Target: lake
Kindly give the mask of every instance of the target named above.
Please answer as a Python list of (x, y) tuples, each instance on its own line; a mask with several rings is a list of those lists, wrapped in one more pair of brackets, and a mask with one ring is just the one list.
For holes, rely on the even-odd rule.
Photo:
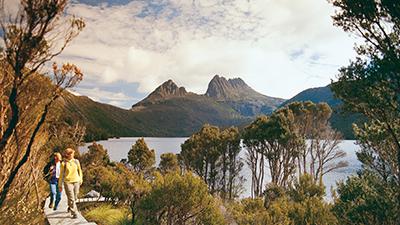
[[(355, 153), (359, 148), (353, 140), (345, 140), (340, 144), (340, 148), (347, 153), (346, 157), (340, 160), (346, 160), (348, 163), (348, 167), (339, 169), (325, 175), (323, 181), (326, 187), (327, 199), (331, 199), (331, 187), (335, 188), (338, 181), (346, 179), (350, 175), (355, 174), (357, 170), (361, 168), (361, 163), (358, 161)], [(128, 152), (133, 144), (135, 143), (138, 138), (136, 137), (126, 137), (128, 138), (110, 139), (103, 141), (99, 141), (96, 143), (103, 145), (108, 151), (111, 160), (118, 162), (122, 159), (127, 157)], [(144, 138), (149, 148), (154, 149), (156, 154), (156, 162), (158, 166), (161, 154), (170, 152), (175, 153), (180, 153), (180, 145), (188, 138), (164, 138), (148, 137)], [(250, 197), (251, 173), (246, 163), (241, 174), (247, 179), (244, 185), (245, 190), (240, 197)], [(92, 143), (86, 143), (85, 145), (79, 148), (80, 152), (86, 152), (88, 147)], [(244, 159), (245, 153), (244, 149), (239, 155)], [(266, 177), (266, 182), (268, 182), (269, 176)]]

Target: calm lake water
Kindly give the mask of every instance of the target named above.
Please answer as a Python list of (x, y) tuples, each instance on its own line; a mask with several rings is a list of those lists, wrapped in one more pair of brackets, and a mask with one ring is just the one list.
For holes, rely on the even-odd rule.
[[(349, 140), (345, 140), (340, 144), (340, 148), (347, 153), (346, 157), (340, 160), (346, 160), (348, 163), (348, 167), (339, 169), (325, 175), (323, 180), (326, 187), (327, 199), (331, 199), (331, 187), (335, 188), (338, 181), (346, 179), (350, 175), (355, 174), (357, 170), (361, 167), (361, 163), (358, 161), (355, 152), (360, 148), (355, 143), (355, 141)], [(156, 153), (156, 162), (158, 166), (160, 155), (167, 152), (178, 153), (180, 152), (180, 145), (188, 138), (161, 138), (147, 137), (149, 138), (144, 138), (149, 148), (154, 149)], [(108, 150), (111, 160), (119, 162), (122, 158), (127, 158), (128, 151), (138, 138), (136, 137), (129, 138), (109, 139), (105, 141), (99, 141), (96, 143), (103, 145)], [(242, 194), (242, 197), (246, 197), (250, 196), (251, 173), (246, 164), (242, 172), (243, 176), (247, 179), (244, 185), (245, 190)], [(83, 153), (87, 151), (87, 147), (92, 143), (88, 143), (78, 149)], [(243, 159), (245, 156), (245, 152), (243, 149), (240, 155)], [(266, 182), (270, 181), (268, 176), (265, 179)]]

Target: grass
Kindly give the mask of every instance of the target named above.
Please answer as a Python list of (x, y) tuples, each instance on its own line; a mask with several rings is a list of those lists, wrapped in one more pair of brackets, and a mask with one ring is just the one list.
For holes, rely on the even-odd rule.
[(100, 225), (126, 225), (130, 224), (130, 219), (129, 210), (126, 208), (115, 207), (109, 204), (103, 204), (96, 207), (92, 207), (87, 209), (83, 211), (84, 216), (88, 221), (95, 222)]

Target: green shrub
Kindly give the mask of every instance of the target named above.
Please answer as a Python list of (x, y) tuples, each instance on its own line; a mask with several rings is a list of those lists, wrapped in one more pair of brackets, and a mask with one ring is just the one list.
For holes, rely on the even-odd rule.
[(102, 225), (123, 225), (130, 224), (129, 211), (128, 209), (124, 208), (117, 208), (112, 206), (108, 204), (104, 204), (106, 205), (101, 205), (95, 208), (89, 209), (88, 211), (84, 212), (84, 215), (87, 220), (95, 222)]

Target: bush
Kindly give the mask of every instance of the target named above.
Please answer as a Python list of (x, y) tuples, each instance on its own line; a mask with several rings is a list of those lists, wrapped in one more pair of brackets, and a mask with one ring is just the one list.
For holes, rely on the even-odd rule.
[(126, 225), (130, 224), (129, 214), (129, 210), (126, 208), (116, 208), (108, 204), (104, 204), (106, 205), (101, 205), (97, 207), (90, 209), (84, 213), (85, 218), (89, 220), (97, 223), (103, 225)]

